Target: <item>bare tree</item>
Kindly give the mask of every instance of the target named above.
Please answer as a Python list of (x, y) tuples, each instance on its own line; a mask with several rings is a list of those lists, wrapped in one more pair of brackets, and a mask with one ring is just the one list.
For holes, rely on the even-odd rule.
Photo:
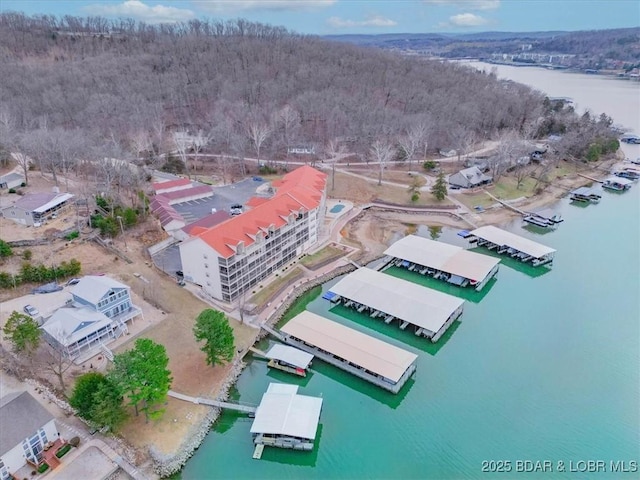
[(192, 145), (189, 139), (189, 135), (185, 132), (174, 132), (173, 141), (174, 147), (180, 159), (183, 163), (186, 171), (189, 178), (191, 178), (188, 162), (188, 157), (189, 151)]
[(66, 385), (64, 378), (64, 374), (73, 366), (73, 361), (61, 351), (47, 344), (43, 344), (40, 349), (41, 354), (38, 356), (39, 370), (53, 374), (57, 378), (61, 391), (65, 393)]
[(258, 162), (260, 164), (260, 155), (262, 146), (272, 132), (269, 125), (259, 120), (249, 120), (246, 126), (246, 133), (256, 153)]
[(382, 185), (382, 180), (383, 172), (386, 167), (386, 165), (392, 157), (393, 153), (393, 148), (391, 144), (386, 141), (376, 140), (372, 146), (371, 145), (370, 153), (373, 160), (378, 163), (379, 168), (378, 181), (378, 185)]
[(324, 155), (326, 160), (330, 160), (332, 165), (332, 191), (335, 187), (335, 166), (340, 156), (344, 154), (346, 149), (344, 145), (340, 143), (338, 139), (331, 139), (325, 146), (324, 151)]
[(286, 105), (275, 113), (275, 123), (281, 128), (284, 143), (288, 152), (295, 138), (300, 127), (300, 117), (297, 111), (289, 105)]

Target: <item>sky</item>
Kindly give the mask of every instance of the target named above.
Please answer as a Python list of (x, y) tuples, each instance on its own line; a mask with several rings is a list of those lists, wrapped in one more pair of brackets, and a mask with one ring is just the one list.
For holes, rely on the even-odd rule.
[(432, 33), (469, 33), (485, 31), (522, 31), (587, 30), (632, 27), (640, 27), (640, 1), (636, 0), (0, 0), (0, 11), (20, 11), (29, 15), (38, 14), (84, 16), (95, 15), (110, 18), (131, 18), (149, 23), (179, 22), (199, 18), (222, 20), (239, 18), (284, 27), (297, 33), (322, 35), (337, 34)]

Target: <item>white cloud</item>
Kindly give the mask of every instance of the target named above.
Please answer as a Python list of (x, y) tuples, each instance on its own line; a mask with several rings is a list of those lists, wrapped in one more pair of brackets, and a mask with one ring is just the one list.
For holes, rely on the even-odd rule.
[(462, 9), (479, 10), (487, 10), (496, 9), (500, 7), (501, 0), (423, 0), (423, 3), (431, 4), (436, 5), (449, 5), (457, 7)]
[(184, 9), (160, 5), (150, 6), (139, 0), (126, 0), (120, 4), (110, 5), (98, 4), (90, 5), (84, 8), (87, 13), (96, 15), (128, 17), (149, 23), (170, 23), (190, 20), (195, 17), (195, 13), (188, 9)]
[(377, 15), (372, 15), (361, 21), (345, 19), (338, 17), (330, 17), (327, 21), (328, 25), (334, 28), (368, 27), (390, 27), (398, 25), (396, 21)]
[(449, 21), (451, 25), (459, 27), (471, 27), (484, 25), (488, 23), (487, 19), (477, 15), (470, 13), (464, 13), (449, 17)]
[(201, 0), (196, 3), (201, 9), (217, 13), (226, 12), (256, 10), (274, 10), (278, 11), (287, 10), (305, 10), (329, 7), (337, 2), (337, 0)]

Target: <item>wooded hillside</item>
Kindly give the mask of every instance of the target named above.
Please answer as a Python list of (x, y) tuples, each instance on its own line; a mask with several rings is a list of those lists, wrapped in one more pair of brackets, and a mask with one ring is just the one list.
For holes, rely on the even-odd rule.
[(0, 58), (3, 63), (0, 96), (6, 144), (31, 131), (57, 128), (96, 142), (108, 140), (136, 155), (153, 147), (156, 152), (168, 143), (172, 130), (203, 131), (215, 151), (283, 156), (290, 145), (314, 145), (319, 148), (336, 139), (349, 141), (350, 151), (368, 152), (375, 139), (397, 137), (420, 124), (430, 148), (455, 148), (464, 140), (491, 136), (503, 130), (523, 131), (539, 117), (544, 97), (524, 86), (508, 82), (499, 82), (495, 77), (451, 64), (427, 61), (291, 33), (283, 29), (239, 20), (231, 22), (194, 21), (184, 24), (150, 26), (132, 21), (110, 21), (102, 18), (30, 17), (15, 13), (0, 14)]

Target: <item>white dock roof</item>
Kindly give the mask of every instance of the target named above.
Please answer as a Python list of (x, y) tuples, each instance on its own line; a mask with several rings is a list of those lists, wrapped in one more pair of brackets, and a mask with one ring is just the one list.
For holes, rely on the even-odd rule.
[(470, 232), (473, 236), (478, 237), (498, 245), (511, 247), (519, 251), (536, 258), (540, 258), (555, 252), (556, 250), (533, 241), (491, 225), (487, 225), (476, 229)]
[(409, 281), (394, 277), (390, 275), (366, 268), (361, 268), (347, 275), (329, 290), (340, 296), (388, 314), (434, 333), (438, 332), (454, 312), (465, 302), (456, 297), (436, 291)]
[(496, 258), (468, 251), (460, 247), (432, 240), (414, 235), (408, 235), (391, 245), (384, 253), (387, 255), (402, 259), (420, 265), (433, 268), (442, 271), (480, 282), (488, 275), (500, 261)]
[(348, 361), (394, 382), (398, 382), (407, 369), (416, 361), (417, 355), (345, 326), (308, 311), (304, 311), (289, 321), (280, 331), (286, 333)]
[(308, 353), (293, 347), (280, 344), (274, 344), (266, 353), (267, 358), (282, 361), (294, 366), (305, 369), (309, 366), (314, 356)]
[(271, 383), (267, 391), (263, 395), (261, 402), (256, 411), (253, 423), (250, 429), (251, 433), (293, 436), (308, 439), (315, 439), (323, 400), (320, 398), (301, 395), (297, 394), (298, 387), (294, 385), (278, 384)]

